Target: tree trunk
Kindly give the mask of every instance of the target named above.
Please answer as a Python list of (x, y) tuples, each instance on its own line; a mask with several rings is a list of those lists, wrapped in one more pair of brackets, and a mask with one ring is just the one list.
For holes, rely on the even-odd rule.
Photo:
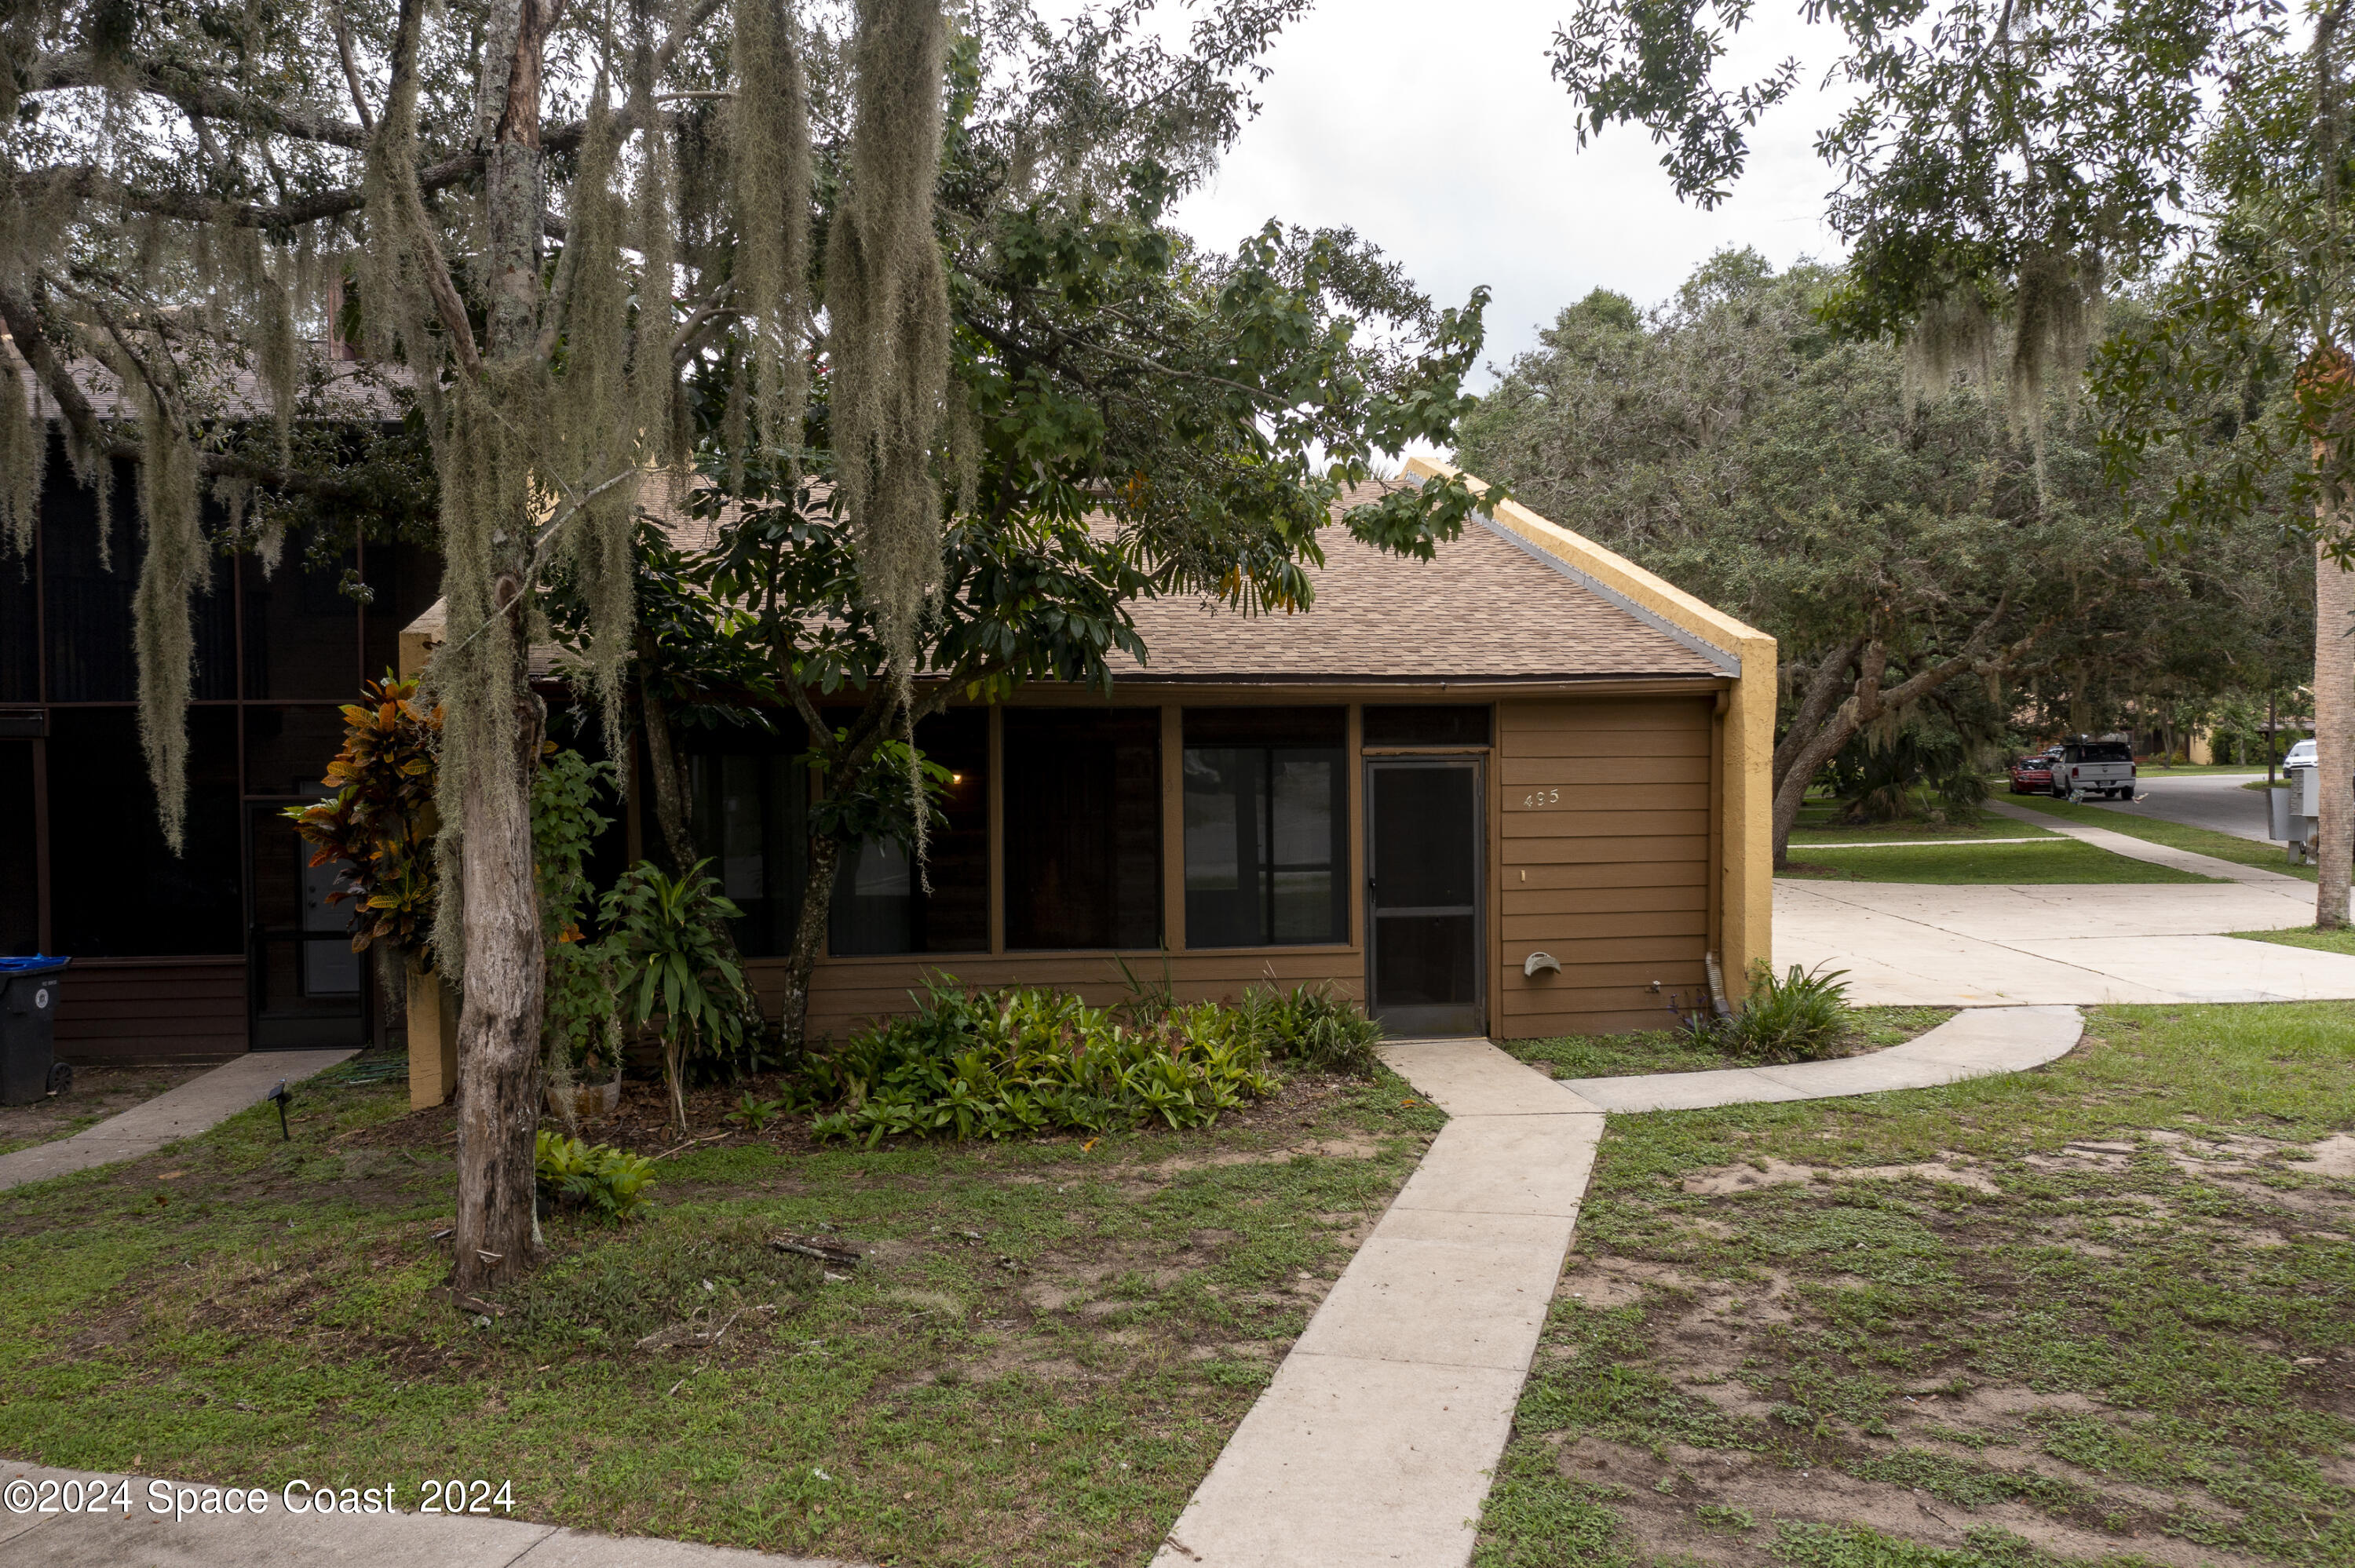
[(2326, 928), (2343, 927), (2349, 921), (2350, 864), (2355, 859), (2355, 645), (2349, 637), (2355, 630), (2355, 576), (2341, 568), (2329, 555), (2335, 524), (2326, 503), (2318, 503), (2316, 553), (2316, 655), (2313, 690), (2317, 747), (2318, 812), (2316, 853), (2318, 863), (2317, 927)]
[[(458, 1208), (454, 1229), (455, 1284), (461, 1291), (478, 1291), (516, 1279), (530, 1263), (537, 1181), (533, 1146), (538, 1121), (544, 963), (529, 818), (529, 787), (539, 738), (535, 700), (528, 690), (524, 621), (519, 606), (508, 614), (512, 646), (499, 710), (514, 714), (514, 743), (506, 758), (482, 758), (471, 773), (462, 800), (464, 980), (458, 1044)], [(517, 577), (501, 579), (499, 601), (520, 600)]]
[(652, 777), (655, 812), (665, 849), (672, 861), (674, 874), (683, 874), (697, 859), (687, 817), (685, 760), (677, 748), (666, 705), (652, 689), (650, 683), (640, 681), (641, 705)]
[[(788, 1053), (805, 1049), (809, 984), (816, 959), (825, 946), (843, 845), (831, 836), (812, 833), (809, 842), (809, 860), (799, 915), (783, 982), (780, 1026), (780, 1046)], [(887, 682), (870, 684), (868, 701), (838, 751), (833, 749), (825, 723), (780, 652), (781, 683), (793, 695), (809, 733), (813, 748), (826, 755), (824, 789), (844, 789), (868, 760), (899, 707)], [(964, 688), (989, 669), (985, 665), (960, 669), (919, 698), (910, 720), (911, 726), (943, 708), (949, 691)]]
[(809, 986), (815, 960), (826, 939), (835, 884), (840, 862), (841, 843), (829, 835), (811, 836), (807, 875), (783, 983), (781, 1022), (781, 1044), (787, 1053), (805, 1049)]
[[(465, 975), (459, 1037), (459, 1154), (454, 1285), (461, 1293), (496, 1287), (517, 1278), (530, 1264), (536, 1216), (535, 1132), (538, 1125), (544, 957), (529, 818), (529, 789), (540, 736), (538, 705), (528, 686), (527, 614), (535, 519), (517, 514), (495, 535), (494, 613), (506, 618), (506, 656), (484, 697), (486, 714), (511, 716), (511, 743), (503, 767), (494, 746), (479, 759), (462, 796)], [(478, 123), (488, 146), (483, 201), (490, 360), (496, 374), (519, 375), (535, 354), (545, 177), (539, 140), (541, 56), (549, 16), (543, 0), (495, 0), (485, 19), (477, 101)]]
[(666, 1086), (670, 1108), (670, 1118), (673, 1130), (679, 1139), (684, 1139), (689, 1136), (690, 1131), (684, 1105), (683, 1083), (685, 1056), (689, 1044), (684, 1030), (673, 1020), (665, 1038)]
[(1789, 733), (1775, 752), (1777, 766), (1784, 766), (1785, 747), (1791, 747), (1786, 768), (1775, 785), (1773, 818), (1774, 864), (1778, 870), (1788, 865), (1788, 840), (1814, 776), (1863, 727), (1892, 709), (1902, 711), (1973, 667), (2004, 610), (2000, 605), (1975, 630), (1957, 654), (1884, 691), (1881, 684), (1889, 655), (1879, 642), (1865, 642), (1859, 656), (1856, 689), (1810, 736)]
[(1804, 803), (1805, 793), (1817, 772), (1842, 748), (1861, 725), (1854, 697), (1849, 700), (1800, 747), (1774, 795), (1773, 821), (1774, 868), (1785, 869), (1789, 863), (1789, 838)]
[(1777, 743), (1771, 765), (1771, 787), (1779, 791), (1797, 757), (1845, 694), (1850, 669), (1865, 641), (1856, 638), (1836, 651), (1826, 652), (1814, 673), (1781, 742)]

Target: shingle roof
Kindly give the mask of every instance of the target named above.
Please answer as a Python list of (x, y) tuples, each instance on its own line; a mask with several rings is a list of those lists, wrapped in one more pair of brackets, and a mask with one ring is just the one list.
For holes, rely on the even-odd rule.
[[(1338, 521), (1348, 510), (1413, 481), (1401, 479), (1359, 487), (1336, 501), (1333, 524), (1319, 535), (1327, 564), (1305, 568), (1316, 593), (1306, 611), (1246, 616), (1215, 602), (1194, 599), (1147, 600), (1132, 607), (1148, 657), (1143, 665), (1123, 654), (1110, 661), (1116, 680), (1129, 683), (1550, 683), (1604, 679), (1715, 677), (1738, 673), (1738, 662), (1477, 517), (1428, 562), (1383, 553), (1357, 541)], [(655, 500), (653, 508), (681, 548), (709, 547), (717, 527)], [(407, 630), (439, 639), (443, 607), (438, 600)], [(550, 673), (554, 650), (534, 646), (530, 661), (535, 677)]]
[(1307, 569), (1316, 595), (1307, 611), (1248, 617), (1200, 600), (1160, 600), (1136, 605), (1134, 617), (1149, 655), (1144, 667), (1124, 657), (1114, 663), (1116, 676), (1133, 682), (1533, 682), (1608, 678), (1715, 676), (1728, 673), (1726, 654), (1717, 657), (1477, 517), (1428, 562), (1386, 554), (1357, 541), (1337, 521), (1345, 511), (1405, 482), (1356, 489), (1335, 503), (1336, 524), (1319, 535), (1327, 565)]

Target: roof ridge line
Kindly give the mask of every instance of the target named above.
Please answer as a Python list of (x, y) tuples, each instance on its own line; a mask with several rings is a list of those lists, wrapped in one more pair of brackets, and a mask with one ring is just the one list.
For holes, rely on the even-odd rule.
[(1625, 613), (1668, 636), (1738, 678), (1742, 672), (1740, 653), (1719, 647), (1544, 549), (1490, 517), (1474, 514), (1473, 521)]

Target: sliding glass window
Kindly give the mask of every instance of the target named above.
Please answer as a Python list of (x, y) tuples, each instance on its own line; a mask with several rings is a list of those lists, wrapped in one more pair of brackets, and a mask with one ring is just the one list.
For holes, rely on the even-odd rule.
[(1185, 908), (1188, 948), (1259, 947), (1348, 941), (1348, 809), (1344, 710), (1337, 708), (1189, 710), (1184, 715)]

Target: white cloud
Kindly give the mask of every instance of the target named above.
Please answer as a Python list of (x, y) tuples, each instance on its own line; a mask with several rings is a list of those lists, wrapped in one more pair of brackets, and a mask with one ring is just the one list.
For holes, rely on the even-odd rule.
[(1488, 358), (1498, 366), (1529, 346), (1558, 310), (1601, 285), (1648, 305), (1667, 296), (1697, 264), (1721, 247), (1752, 245), (1780, 268), (1804, 256), (1835, 257), (1840, 247), (1820, 220), (1830, 177), (1813, 154), (1813, 137), (1838, 104), (1817, 90), (1838, 35), (1799, 22), (1796, 5), (1760, 16), (1734, 40), (1727, 81), (1756, 77), (1787, 55), (1805, 62), (1798, 91), (1753, 133), (1751, 167), (1731, 200), (1710, 213), (1678, 202), (1642, 129), (1611, 127), (1580, 152), (1571, 100), (1550, 75), (1547, 50), (1564, 1), (1330, 0), (1273, 49), (1273, 76), (1257, 90), (1265, 111), (1245, 130), (1213, 185), (1187, 199), (1176, 217), (1205, 242), (1226, 248), (1272, 217), (1312, 226), (1352, 227), (1401, 262), (1418, 285), (1444, 303), (1460, 302), (1476, 284), (1489, 284)]

